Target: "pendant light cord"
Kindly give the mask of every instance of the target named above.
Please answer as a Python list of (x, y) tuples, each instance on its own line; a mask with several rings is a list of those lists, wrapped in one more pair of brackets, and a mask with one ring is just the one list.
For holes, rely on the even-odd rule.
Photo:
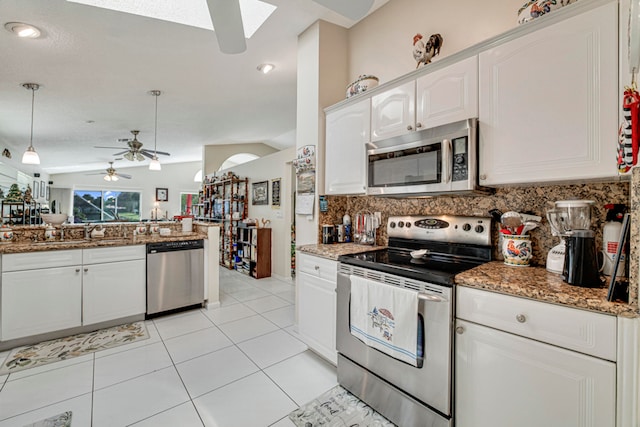
[(32, 142), (33, 138), (33, 133), (34, 113), (34, 104), (35, 92), (35, 88), (33, 87), (31, 87), (32, 93), (32, 103), (31, 120), (31, 124), (30, 143), (30, 148), (33, 148)]
[(154, 138), (154, 157), (157, 158), (157, 116), (158, 100), (159, 92), (158, 92), (154, 94), (155, 96), (155, 119)]

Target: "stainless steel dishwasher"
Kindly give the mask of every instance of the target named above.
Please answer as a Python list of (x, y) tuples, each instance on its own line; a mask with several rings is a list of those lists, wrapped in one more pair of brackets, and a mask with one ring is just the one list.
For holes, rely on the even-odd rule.
[(204, 303), (204, 240), (188, 240), (186, 241), (175, 241), (147, 244), (147, 316), (193, 305)]

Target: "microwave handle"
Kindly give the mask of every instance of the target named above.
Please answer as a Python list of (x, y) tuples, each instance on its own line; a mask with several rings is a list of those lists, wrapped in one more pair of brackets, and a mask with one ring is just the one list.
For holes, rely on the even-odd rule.
[(453, 155), (452, 150), (453, 152), (452, 143), (450, 139), (444, 139), (442, 143), (442, 148), (443, 154), (442, 158), (443, 168), (443, 174), (445, 178), (443, 182), (447, 183), (451, 182), (452, 178), (453, 161), (452, 159)]

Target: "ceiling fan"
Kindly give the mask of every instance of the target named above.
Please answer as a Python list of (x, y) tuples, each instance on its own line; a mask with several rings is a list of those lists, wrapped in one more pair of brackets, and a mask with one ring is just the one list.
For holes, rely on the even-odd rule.
[[(120, 143), (126, 141), (129, 148), (123, 151), (114, 154), (114, 156), (124, 155), (124, 158), (130, 161), (142, 161), (146, 158), (153, 159), (155, 155), (162, 155), (171, 156), (168, 152), (149, 150), (142, 148), (143, 144), (137, 140), (138, 130), (132, 130), (131, 132), (134, 136), (133, 140), (123, 139), (119, 139)], [(97, 148), (120, 149), (123, 147), (94, 146)]]
[[(127, 174), (123, 174), (117, 173), (113, 166), (114, 161), (110, 161), (109, 166), (104, 172), (100, 172), (87, 174), (86, 175), (104, 175), (104, 181), (118, 181), (119, 178), (130, 179), (133, 177)], [(121, 160), (121, 158), (115, 160)]]
[[(246, 44), (242, 19), (240, 11), (240, 7), (239, 0), (207, 0), (209, 11), (220, 49), (223, 53), (230, 54), (243, 53), (246, 49)], [(313, 1), (350, 19), (354, 20), (358, 20), (364, 17), (372, 7), (374, 0), (313, 0)]]

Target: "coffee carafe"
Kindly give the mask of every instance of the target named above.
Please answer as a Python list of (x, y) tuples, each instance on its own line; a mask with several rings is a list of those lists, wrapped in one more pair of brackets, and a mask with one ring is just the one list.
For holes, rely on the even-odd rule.
[(565, 262), (563, 272), (563, 279), (569, 284), (584, 287), (601, 287), (603, 284), (597, 263), (597, 257), (595, 237), (595, 233), (591, 230), (573, 230), (566, 238), (566, 247)]

